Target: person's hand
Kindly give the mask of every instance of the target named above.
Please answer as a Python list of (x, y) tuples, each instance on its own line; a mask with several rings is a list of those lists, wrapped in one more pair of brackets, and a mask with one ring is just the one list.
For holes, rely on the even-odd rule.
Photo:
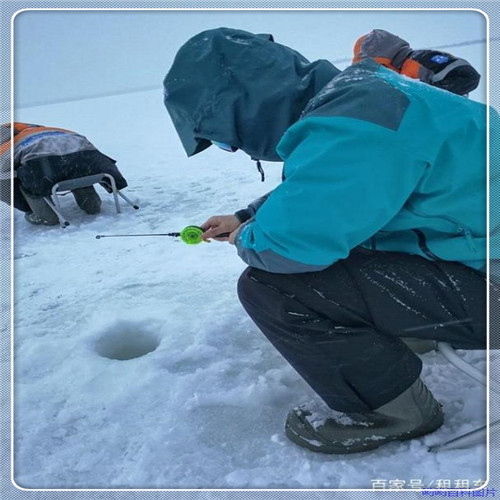
[[(230, 241), (230, 236), (232, 236), (241, 224), (238, 218), (234, 215), (219, 215), (210, 217), (207, 221), (199, 226), (205, 231), (202, 235), (203, 240), (207, 241), (211, 239), (218, 241)], [(228, 236), (219, 238), (217, 235), (223, 233), (232, 233)]]

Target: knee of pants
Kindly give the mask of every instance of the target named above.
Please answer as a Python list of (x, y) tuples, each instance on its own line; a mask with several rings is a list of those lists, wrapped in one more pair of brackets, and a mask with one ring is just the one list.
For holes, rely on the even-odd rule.
[[(242, 274), (238, 280), (237, 291), (239, 299), (241, 303), (250, 315), (252, 315), (250, 310), (258, 310), (261, 314), (267, 309), (271, 309), (275, 304), (276, 300), (280, 294), (276, 295), (276, 290), (271, 289), (274, 287), (268, 286), (265, 280), (265, 276), (262, 276), (262, 281), (255, 276), (255, 269), (247, 268)], [(266, 272), (257, 270), (257, 272), (267, 274)]]
[(262, 281), (255, 276), (255, 269), (249, 268), (243, 272), (238, 281), (237, 291), (240, 302), (248, 315), (259, 327), (267, 337), (269, 333), (269, 325), (281, 323), (282, 317), (280, 312), (283, 298), (279, 291), (264, 281), (266, 277), (262, 276)]
[(280, 322), (283, 320), (281, 312), (285, 301), (290, 299), (286, 299), (286, 293), (282, 292), (275, 282), (273, 274), (263, 271), (249, 268), (243, 272), (238, 281), (237, 289), (239, 300), (249, 316), (255, 321), (265, 318), (272, 318), (272, 322)]
[(244, 305), (249, 302), (251, 296), (255, 293), (254, 289), (256, 284), (249, 276), (250, 268), (247, 268), (241, 275), (238, 281), (237, 286), (237, 291), (240, 302)]

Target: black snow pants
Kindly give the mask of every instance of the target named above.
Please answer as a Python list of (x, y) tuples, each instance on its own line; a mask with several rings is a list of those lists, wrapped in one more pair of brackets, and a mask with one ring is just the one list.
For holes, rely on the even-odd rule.
[(420, 358), (409, 349), (400, 338), (409, 337), (449, 342), (454, 347), (464, 349), (484, 349), (486, 345), (486, 276), (457, 262), (430, 261), (415, 255), (356, 249), (350, 256), (319, 272), (292, 274), (276, 274), (249, 267), (241, 276), (238, 285), (239, 297), (248, 314), (268, 339), (330, 408), (344, 412), (361, 412), (375, 409), (391, 401), (408, 388), (420, 375), (422, 364)]

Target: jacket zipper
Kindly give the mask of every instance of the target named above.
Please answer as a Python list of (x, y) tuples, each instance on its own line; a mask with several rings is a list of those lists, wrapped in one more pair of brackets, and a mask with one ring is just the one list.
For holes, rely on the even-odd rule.
[[(465, 226), (456, 219), (449, 216), (442, 215), (438, 216), (433, 216), (425, 214), (418, 210), (414, 208), (411, 203), (407, 202), (406, 205), (409, 211), (418, 216), (423, 218), (432, 219), (441, 219), (446, 220), (456, 226), (458, 233), (464, 234), (467, 241), (472, 250), (476, 252), (477, 248), (474, 243), (471, 231), (467, 226)], [(425, 235), (421, 232), (425, 243)], [(417, 229), (413, 231), (418, 231)], [(420, 243), (420, 236), (419, 241)]]

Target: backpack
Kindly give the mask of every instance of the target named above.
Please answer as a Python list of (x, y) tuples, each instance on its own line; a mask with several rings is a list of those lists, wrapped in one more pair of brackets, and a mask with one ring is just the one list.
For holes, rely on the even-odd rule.
[(456, 57), (450, 53), (434, 50), (413, 50), (405, 40), (384, 30), (376, 29), (358, 39), (355, 44), (353, 63), (369, 58), (390, 69), (408, 77), (413, 78), (459, 95), (466, 95), (478, 86), (480, 79), (480, 75), (466, 59)]

